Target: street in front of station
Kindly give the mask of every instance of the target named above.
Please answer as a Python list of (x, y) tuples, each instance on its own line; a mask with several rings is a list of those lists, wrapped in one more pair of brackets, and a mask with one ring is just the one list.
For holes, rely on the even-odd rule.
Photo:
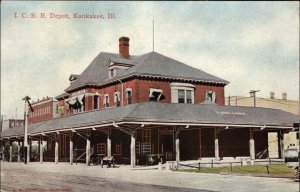
[(88, 167), (83, 164), (78, 164), (70, 165), (66, 163), (52, 164), (54, 163), (31, 163), (26, 165), (21, 163), (15, 163), (1, 162), (1, 191), (92, 191), (149, 191), (153, 192), (160, 191), (181, 191), (192, 192), (196, 191), (205, 192), (214, 192), (218, 191), (229, 192), (235, 191), (244, 192), (270, 192), (299, 192), (299, 182), (286, 178), (276, 178), (260, 177), (197, 173), (186, 173), (173, 171), (159, 170), (155, 167), (144, 169), (145, 167), (132, 168), (126, 165), (122, 165), (117, 168), (101, 168), (101, 166), (90, 166)]

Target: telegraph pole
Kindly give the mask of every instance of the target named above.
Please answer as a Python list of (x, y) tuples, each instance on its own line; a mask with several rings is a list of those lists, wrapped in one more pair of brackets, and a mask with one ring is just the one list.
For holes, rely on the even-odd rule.
[(25, 101), (25, 105), (24, 120), (24, 162), (26, 165), (28, 161), (29, 163), (30, 157), (28, 146), (28, 105), (33, 113), (33, 111), (34, 111), (29, 101), (31, 98), (28, 96), (26, 96), (22, 99)]
[(261, 90), (252, 90), (249, 92), (252, 96), (253, 94), (254, 102), (254, 107), (256, 107), (256, 92), (259, 92)]
[(296, 132), (297, 130), (299, 135), (298, 138), (298, 145), (299, 143), (298, 150), (298, 164), (299, 162), (298, 167), (298, 178), (300, 181), (300, 123), (295, 123), (294, 122), (293, 127), (295, 130)]

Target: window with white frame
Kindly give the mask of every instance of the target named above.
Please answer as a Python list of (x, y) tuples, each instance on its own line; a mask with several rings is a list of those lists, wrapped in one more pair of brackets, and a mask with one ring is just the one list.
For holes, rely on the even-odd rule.
[(174, 103), (194, 103), (194, 94), (195, 86), (191, 84), (183, 83), (171, 83), (171, 102)]
[(104, 102), (103, 100), (104, 106), (105, 107), (109, 107), (109, 96), (110, 95), (106, 94), (104, 96)]
[(207, 89), (205, 99), (205, 103), (210, 103), (214, 104), (216, 101), (216, 93), (214, 91), (208, 90)]
[(128, 105), (132, 103), (132, 90), (129, 88), (127, 88), (126, 91), (126, 97), (127, 103)]
[(116, 76), (116, 69), (115, 68), (111, 68), (110, 70), (109, 68), (109, 78), (112, 78)]
[(162, 91), (163, 90), (159, 89), (150, 88), (149, 93), (149, 101), (159, 101), (162, 95)]
[(121, 106), (120, 105), (120, 92), (115, 92), (114, 95), (114, 105), (117, 107)]

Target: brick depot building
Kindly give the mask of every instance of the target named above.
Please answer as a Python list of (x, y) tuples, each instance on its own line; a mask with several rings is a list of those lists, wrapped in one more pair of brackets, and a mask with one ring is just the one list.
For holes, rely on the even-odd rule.
[[(268, 158), (268, 131), (277, 132), (280, 137), (278, 148), (280, 152), (278, 158), (283, 158), (283, 135), (293, 128), (293, 123), (298, 121), (297, 116), (290, 113), (275, 109), (245, 107), (225, 106), (224, 88), (228, 83), (227, 81), (153, 51), (140, 56), (129, 55), (129, 38), (122, 36), (119, 40), (119, 54), (101, 52), (80, 75), (73, 74), (69, 76), (70, 84), (62, 94), (53, 99), (39, 102), (48, 108), (43, 112), (28, 112), (28, 128), (29, 142), (38, 141), (40, 145), (40, 162), (44, 159), (55, 162), (66, 161), (73, 163), (75, 153), (75, 159), (83, 158), (88, 165), (90, 161), (90, 157), (93, 153), (115, 158), (117, 162), (127, 162), (134, 166), (145, 155), (154, 154), (162, 156), (167, 161), (193, 160), (206, 157), (214, 157), (217, 161), (221, 157), (230, 157), (247, 156), (251, 159)], [(18, 127), (1, 132), (1, 141), (18, 141), (19, 147), (24, 137), (24, 127)], [(47, 145), (46, 150), (42, 150), (42, 143)], [(34, 107), (41, 108), (38, 102)]]

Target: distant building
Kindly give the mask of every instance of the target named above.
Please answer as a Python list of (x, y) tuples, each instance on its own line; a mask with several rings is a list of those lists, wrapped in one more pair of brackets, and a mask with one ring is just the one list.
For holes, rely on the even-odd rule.
[(28, 117), (28, 123), (30, 124), (48, 120), (59, 117), (58, 102), (59, 101), (57, 101), (51, 97), (47, 97), (37, 101), (31, 103), (33, 110), (34, 111), (29, 110)]
[[(287, 93), (282, 93), (281, 98), (276, 98), (274, 92), (270, 92), (270, 97), (268, 98), (262, 98), (256, 97), (255, 99), (256, 107), (261, 107), (268, 108), (279, 109), (295, 114), (299, 114), (299, 102), (295, 100), (288, 100), (287, 97)], [(226, 105), (237, 106), (254, 106), (254, 95), (252, 94), (251, 93), (249, 97), (239, 96), (234, 96), (226, 97), (225, 101)], [(284, 146), (286, 150), (289, 146), (295, 146), (299, 145), (299, 134), (296, 132), (290, 132), (285, 134), (284, 139), (285, 143)], [(277, 133), (271, 133), (270, 131), (269, 136), (269, 151), (270, 153), (274, 153), (274, 157), (275, 155), (278, 151), (278, 140)]]
[(22, 126), (24, 125), (24, 120), (22, 119), (6, 119), (8, 120), (4, 120), (2, 123), (2, 131), (15, 127)]

